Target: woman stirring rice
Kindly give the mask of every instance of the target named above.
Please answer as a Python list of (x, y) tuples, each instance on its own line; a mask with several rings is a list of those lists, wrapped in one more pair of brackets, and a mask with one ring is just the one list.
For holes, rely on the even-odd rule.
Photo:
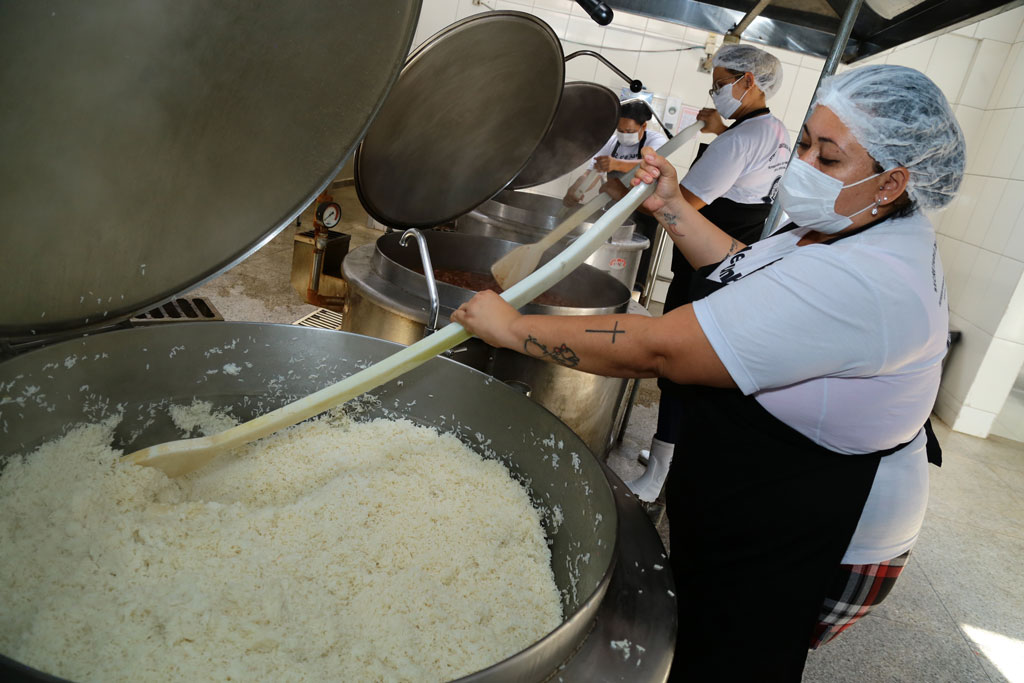
[(722, 232), (683, 200), (673, 166), (648, 149), (634, 182), (657, 183), (654, 195), (645, 202), (698, 273), (702, 290), (693, 302), (662, 316), (522, 316), (492, 292), (481, 292), (451, 317), (491, 345), (514, 349), (600, 375), (665, 378), (698, 387), (699, 399), (684, 417), (683, 438), (692, 457), (671, 470), (666, 493), (681, 625), (672, 676), (687, 680), (799, 680), (808, 649), (827, 641), (882, 600), (905, 563), (920, 530), (927, 499), (927, 462), (937, 460), (925, 426), (937, 393), (949, 326), (946, 294), (935, 234), (923, 211), (946, 207), (960, 187), (965, 158), (964, 137), (946, 100), (936, 85), (914, 69), (871, 65), (824, 80), (798, 143), (798, 156), (785, 173), (778, 199), (792, 222), (769, 238), (747, 247)]

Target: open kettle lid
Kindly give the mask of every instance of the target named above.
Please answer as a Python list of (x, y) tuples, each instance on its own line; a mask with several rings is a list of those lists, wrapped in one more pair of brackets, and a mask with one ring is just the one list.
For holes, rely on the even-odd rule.
[(512, 11), (496, 11), (478, 14), (455, 23), (435, 34), (414, 51), (357, 151), (355, 166), (356, 188), (364, 208), (379, 222), (392, 227), (433, 227), (463, 215), (507, 186), (523, 170), (553, 122), (564, 83), (564, 62), (560, 41), (548, 25), (530, 14)]
[(608, 88), (592, 82), (571, 82), (565, 84), (554, 122), (526, 166), (511, 183), (510, 187), (514, 189), (528, 188), (554, 180), (578, 168), (594, 156), (612, 136), (618, 124), (620, 105), (618, 97)]
[(237, 263), (288, 225), (336, 174), (374, 116), (400, 71), (418, 21), (420, 0), (297, 0), (293, 2), (210, 3), (152, 0), (142, 3), (97, 0), (86, 3), (6, 2), (0, 10), (0, 222), (0, 341), (54, 336), (109, 325), (162, 302)]

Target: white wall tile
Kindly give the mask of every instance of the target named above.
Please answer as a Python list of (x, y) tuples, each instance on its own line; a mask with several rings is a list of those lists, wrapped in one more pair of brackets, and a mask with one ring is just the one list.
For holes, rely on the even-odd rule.
[[(979, 318), (984, 323), (983, 327), (986, 331), (991, 330), (996, 337), (1000, 337), (999, 331), (1005, 318), (1010, 314), (1010, 306), (1024, 275), (1024, 263), (1001, 255), (992, 274), (988, 295), (988, 299)], [(1001, 338), (1013, 341), (1018, 340), (1009, 338), (1004, 334)], [(1024, 343), (1022, 339), (1019, 343)]]
[(974, 37), (977, 27), (977, 22), (966, 25), (956, 30), (952, 33), (969, 37)]
[(767, 45), (757, 44), (756, 47), (769, 53), (777, 57), (783, 63), (784, 67), (791, 65), (797, 67), (801, 64), (802, 57), (799, 53)]
[(617, 50), (640, 51), (643, 42), (644, 34), (642, 29), (630, 28), (631, 27), (618, 28), (613, 24), (605, 29), (603, 47)]
[(1008, 304), (1007, 309), (996, 331), (996, 338), (1003, 339), (1024, 345), (1024, 277), (1018, 280), (1013, 294)]
[(642, 48), (645, 52), (640, 53), (638, 60), (636, 76), (642, 80), (648, 90), (663, 94), (671, 94), (679, 52), (647, 52), (655, 50), (670, 50), (677, 49), (680, 45), (679, 41), (658, 36), (646, 35), (643, 40)]
[[(986, 301), (992, 280), (992, 275), (999, 263), (1000, 255), (984, 250), (978, 250), (969, 276), (960, 288), (956, 310), (969, 321), (989, 334), (993, 336), (1001, 315), (1001, 310), (994, 314)], [(1000, 308), (1005, 308), (1005, 298)]]
[(548, 24), (560, 39), (565, 38), (569, 15), (569, 13), (557, 12), (546, 9), (533, 8), (532, 14)]
[(768, 99), (767, 103), (773, 114), (781, 120), (785, 121), (789, 109), (789, 105), (794, 89), (798, 69), (784, 66), (783, 71), (781, 84), (777, 91)]
[(1004, 128), (992, 130), (991, 134), (996, 146), (996, 150), (990, 172), (994, 176), (1004, 178), (1011, 177), (1024, 147), (1024, 108), (1006, 110), (998, 110), (993, 118), (993, 126), (1000, 126), (1006, 114), (1009, 114), (1008, 121)]
[(952, 425), (952, 430), (980, 438), (987, 438), (991, 430), (992, 425), (997, 417), (997, 413), (991, 413), (975, 409), (968, 406), (963, 406), (960, 411), (955, 421)]
[[(584, 55), (574, 58), (566, 63), (566, 81), (583, 81), (594, 82), (598, 64), (597, 60), (589, 56)], [(588, 48), (581, 44), (563, 40), (562, 45), (565, 55)], [(606, 69), (602, 65), (602, 71)]]
[(987, 412), (998, 414), (1002, 408), (1020, 369), (1024, 362), (1024, 345), (1000, 339), (994, 339), (989, 347), (977, 376), (965, 401), (965, 406)]
[(960, 304), (964, 297), (973, 267), (980, 250), (975, 246), (961, 242), (957, 248), (952, 262), (943, 263), (946, 267), (946, 275), (947, 289), (949, 296), (949, 309), (969, 318)]
[(945, 424), (950, 425), (954, 424), (959, 413), (962, 408), (962, 402), (944, 387), (941, 384), (933, 411)]
[(591, 48), (594, 48), (602, 45), (605, 29), (597, 24), (587, 16), (583, 16), (570, 16), (566, 30), (565, 39), (572, 42), (583, 44)]
[(534, 8), (547, 10), (561, 12), (567, 15), (570, 14), (572, 7), (577, 4), (572, 0), (534, 0)]
[(982, 189), (984, 180), (981, 176), (969, 174), (964, 177), (957, 198), (947, 210), (949, 214), (943, 219), (942, 228), (942, 234), (959, 240), (963, 239)]
[(993, 99), (990, 103), (990, 108), (1004, 109), (1017, 106), (1024, 94), (1024, 48), (1024, 43), (1017, 43), (1012, 46), (1003, 71), (997, 84)]
[(934, 38), (918, 43), (905, 48), (895, 50), (889, 57), (887, 61), (888, 64), (904, 66), (916, 69), (922, 73), (926, 71), (932, 55), (936, 41)]
[(609, 27), (617, 27), (624, 28), (626, 27), (638, 29), (642, 31), (645, 30), (648, 23), (648, 18), (644, 16), (623, 11), (615, 10), (613, 20)]
[(966, 106), (961, 104), (954, 107), (954, 112), (964, 134), (967, 156), (967, 172), (972, 172), (974, 163), (981, 143), (984, 118), (988, 112), (981, 109)]
[(1008, 43), (1014, 42), (1024, 20), (1024, 7), (1017, 8), (1001, 13), (977, 23), (975, 37), (993, 39)]
[(806, 68), (809, 68), (821, 72), (824, 66), (825, 60), (822, 58), (811, 55), (802, 55), (801, 58), (800, 65)]
[(687, 41), (697, 45), (706, 45), (709, 35), (713, 35), (715, 38), (715, 42), (716, 48), (722, 44), (722, 36), (719, 34), (713, 34), (710, 32), (700, 29), (691, 27), (687, 27), (686, 32), (686, 39)]
[[(786, 114), (783, 121), (787, 129), (796, 130), (800, 129), (807, 109), (812, 99), (820, 73), (811, 69), (799, 67), (796, 71), (794, 82), (793, 91), (788, 104)], [(790, 69), (787, 75), (794, 70)]]
[(1008, 257), (1020, 261), (1024, 261), (1024, 212), (1019, 216), (1004, 249), (1003, 254)]
[(413, 47), (417, 46), (438, 31), (452, 23), (456, 20), (459, 10), (459, 3), (454, 0), (424, 0), (421, 7), (419, 19), (413, 41)]
[[(1010, 173), (1010, 177), (1016, 180), (1024, 180), (1024, 150), (1022, 150), (1014, 167)], [(1008, 134), (1011, 134), (1019, 136), (1024, 135), (1024, 132), (1020, 131), (1013, 131)], [(1024, 108), (1020, 108), (1016, 112), (1024, 111)]]
[(938, 85), (951, 103), (957, 103), (960, 99), (960, 94), (979, 42), (974, 39), (950, 34), (938, 38), (925, 73)]
[[(976, 146), (977, 152), (973, 163), (970, 167), (970, 172), (987, 175), (996, 175), (993, 170), (998, 159), (1007, 157), (1004, 147), (1004, 142), (1013, 145), (1020, 141), (1013, 139), (1019, 136), (1011, 136), (1007, 140), (1007, 133), (1014, 114), (1013, 109), (998, 109), (987, 112), (983, 120), (981, 143)], [(1002, 177), (1009, 177), (1013, 167), (1012, 163)], [(1017, 143), (1016, 150), (1019, 154), (1020, 147)], [(1016, 155), (1012, 160), (1016, 162)]]
[(679, 54), (670, 93), (680, 98), (686, 105), (702, 108), (710, 101), (707, 91), (711, 86), (711, 75), (699, 72), (698, 67), (704, 54), (700, 51), (687, 51)]
[(991, 224), (982, 245), (985, 248), (996, 253), (1003, 253), (1011, 235), (1021, 218), (1021, 214), (1024, 209), (1024, 181), (1008, 180), (991, 219)]
[(951, 349), (945, 361), (941, 383), (941, 387), (962, 402), (964, 401), (986, 353), (992, 337), (966, 320), (951, 312), (950, 319), (950, 329), (961, 331), (960, 341)]
[(533, 7), (533, 0), (488, 0), (488, 4), (494, 5), (495, 9), (503, 10), (530, 11)]
[[(646, 29), (646, 34), (666, 37), (675, 39), (681, 42), (686, 38), (687, 27), (681, 24), (655, 19), (648, 19), (648, 23)], [(703, 45), (703, 40), (698, 43)]]
[(1021, 27), (1014, 41), (1015, 43), (1019, 43), (1024, 42), (1024, 23), (1023, 21)]
[[(458, 0), (458, 5), (456, 17), (458, 19), (462, 19), (472, 15), (490, 11), (488, 8), (482, 5), (474, 5), (471, 0)], [(421, 25), (422, 23), (422, 14), (421, 16)]]
[(959, 99), (959, 103), (980, 109), (985, 109), (995, 94), (995, 88), (1006, 62), (1011, 48), (1008, 44), (991, 40), (983, 40), (979, 45), (970, 72)]
[(982, 246), (991, 227), (994, 214), (998, 206), (1008, 181), (1002, 178), (983, 177), (981, 181), (981, 186), (977, 200), (974, 205), (974, 210), (969, 218), (967, 230), (964, 235), (964, 240), (977, 246)]

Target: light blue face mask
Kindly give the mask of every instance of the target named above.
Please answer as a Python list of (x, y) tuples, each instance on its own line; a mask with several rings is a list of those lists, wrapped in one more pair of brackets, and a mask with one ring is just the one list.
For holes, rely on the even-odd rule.
[(797, 226), (812, 229), (825, 234), (835, 234), (850, 226), (853, 218), (876, 205), (873, 203), (848, 216), (835, 212), (835, 203), (842, 190), (864, 183), (885, 173), (884, 171), (846, 185), (798, 158), (794, 158), (787, 169), (779, 188), (778, 199), (782, 209)]

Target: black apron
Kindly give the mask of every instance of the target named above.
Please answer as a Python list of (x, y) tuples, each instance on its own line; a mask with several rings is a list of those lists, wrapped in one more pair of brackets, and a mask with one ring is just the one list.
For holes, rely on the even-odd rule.
[[(653, 245), (659, 223), (656, 218), (639, 211), (635, 211), (630, 215), (636, 226), (636, 232), (647, 238)], [(643, 289), (646, 285), (647, 274), (650, 262), (652, 250), (650, 246), (641, 253), (636, 279), (636, 284)], [(646, 141), (647, 135), (645, 131), (638, 145), (638, 152), (642, 149)], [(617, 141), (610, 154), (614, 159), (620, 145)], [(608, 175), (621, 179), (625, 174), (618, 172), (613, 172)], [(639, 161), (639, 154), (635, 160)]]
[[(883, 451), (858, 455), (839, 454), (819, 445), (774, 417), (751, 396), (745, 396), (737, 389), (690, 387), (694, 399), (683, 417), (688, 457), (679, 459), (669, 471), (667, 494), (673, 570), (678, 592), (679, 629), (671, 681), (800, 681), (813, 629), (833, 577), (852, 538), (882, 458), (906, 446), (908, 442)], [(725, 285), (705, 279), (717, 264), (700, 269), (693, 294), (702, 297)], [(938, 446), (927, 424), (930, 462)]]

